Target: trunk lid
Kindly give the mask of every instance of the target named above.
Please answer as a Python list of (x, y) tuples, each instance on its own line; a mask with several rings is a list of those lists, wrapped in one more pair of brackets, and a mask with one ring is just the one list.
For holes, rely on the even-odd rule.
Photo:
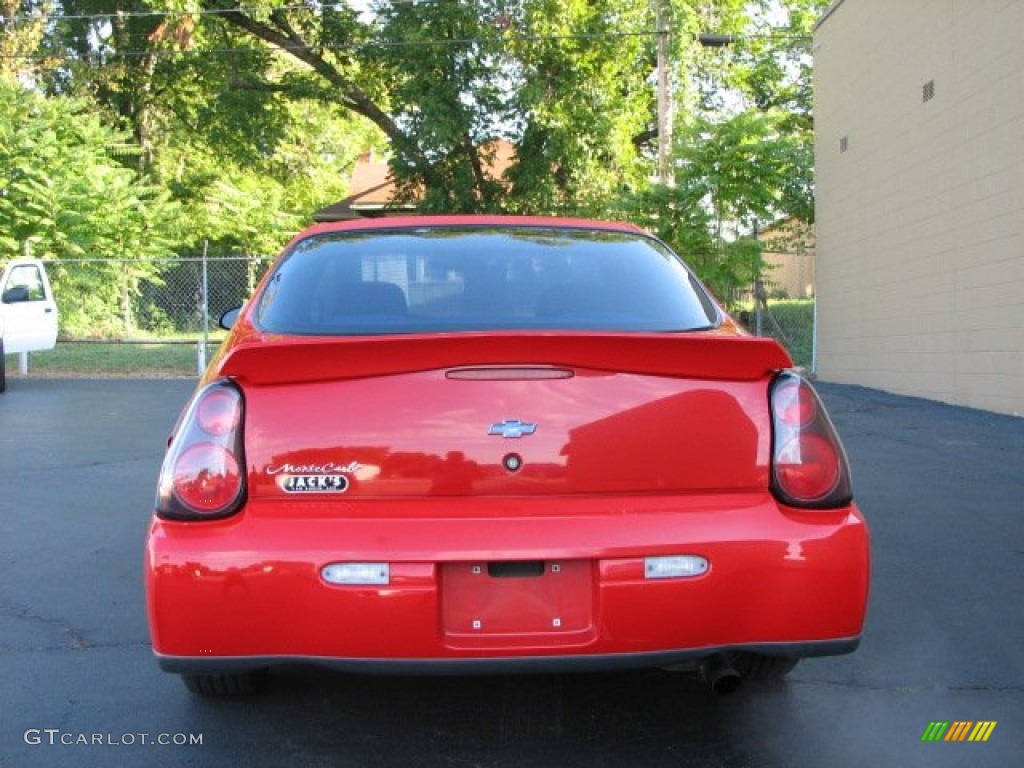
[(250, 496), (339, 501), (360, 498), (701, 492), (768, 488), (770, 425), (766, 387), (772, 372), (791, 364), (785, 352), (772, 340), (711, 335), (627, 335), (582, 333), (549, 335), (469, 334), (444, 337), (310, 340), (239, 346), (224, 357), (219, 372), (240, 382), (246, 397), (246, 444)]

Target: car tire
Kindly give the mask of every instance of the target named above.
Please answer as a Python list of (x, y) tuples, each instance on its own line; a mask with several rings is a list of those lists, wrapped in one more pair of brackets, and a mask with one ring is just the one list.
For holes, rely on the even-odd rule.
[(799, 662), (799, 658), (766, 655), (754, 653), (728, 653), (726, 655), (729, 663), (740, 675), (746, 681), (769, 680), (779, 680), (785, 677)]
[(0, 338), (0, 393), (4, 392), (6, 388), (5, 365), (5, 358), (4, 347), (2, 338)]
[(264, 686), (269, 671), (264, 669), (251, 672), (218, 675), (204, 674), (181, 674), (182, 680), (189, 691), (195, 694), (206, 696), (225, 696), (248, 695), (256, 693)]

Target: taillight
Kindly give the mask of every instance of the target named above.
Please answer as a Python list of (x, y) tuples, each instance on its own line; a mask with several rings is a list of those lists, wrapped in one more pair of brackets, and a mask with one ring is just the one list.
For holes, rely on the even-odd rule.
[(168, 448), (159, 478), (156, 505), (156, 513), (164, 518), (193, 520), (222, 518), (238, 512), (245, 500), (245, 467), (242, 430), (244, 402), (241, 392), (236, 385), (227, 380), (219, 380), (207, 386), (195, 396)]
[(846, 457), (835, 430), (817, 394), (807, 381), (793, 372), (779, 373), (771, 385), (770, 398), (773, 423), (772, 490), (779, 500), (790, 506), (817, 509), (829, 509), (848, 505), (852, 498), (850, 474)]

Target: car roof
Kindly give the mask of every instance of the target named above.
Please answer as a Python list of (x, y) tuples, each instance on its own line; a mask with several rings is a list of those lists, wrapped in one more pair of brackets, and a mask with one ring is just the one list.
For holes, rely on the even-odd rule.
[(297, 234), (293, 242), (314, 235), (339, 232), (364, 231), (382, 231), (407, 228), (451, 227), (527, 227), (599, 230), (646, 234), (644, 230), (632, 223), (562, 217), (498, 215), (413, 215), (404, 216), (358, 219), (323, 223), (312, 226)]

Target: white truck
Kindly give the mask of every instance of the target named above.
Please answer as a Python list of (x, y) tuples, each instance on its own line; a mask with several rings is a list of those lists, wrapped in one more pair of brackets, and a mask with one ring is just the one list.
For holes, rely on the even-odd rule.
[(5, 366), (5, 354), (11, 354), (53, 349), (56, 343), (58, 322), (57, 308), (45, 268), (41, 261), (34, 259), (15, 259), (6, 264), (0, 277), (0, 393), (6, 389)]

